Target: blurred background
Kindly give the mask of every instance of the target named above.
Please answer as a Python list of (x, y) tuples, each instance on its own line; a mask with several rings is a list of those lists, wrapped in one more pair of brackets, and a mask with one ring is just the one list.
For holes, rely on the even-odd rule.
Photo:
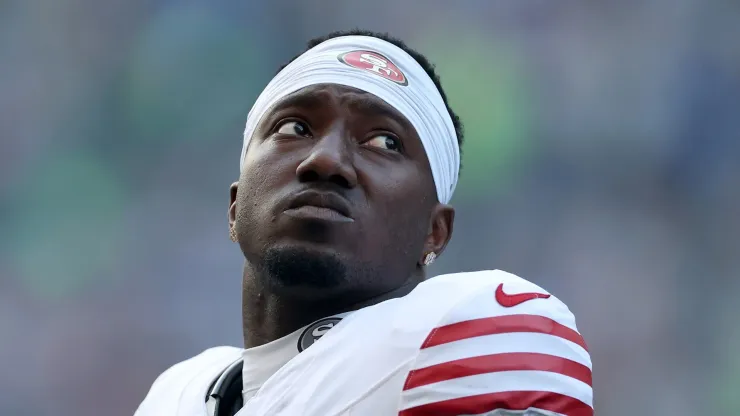
[(740, 2), (732, 0), (513, 1), (400, 1), (91, 0), (0, 1), (0, 415), (131, 416), (158, 374), (173, 364), (218, 344), (241, 345), (240, 292), (242, 257), (229, 239), (227, 225), (228, 185), (237, 178), (242, 129), (252, 103), (279, 66), (301, 50), (308, 39), (334, 30), (360, 27), (401, 37), (436, 63), (448, 96), (467, 127), (462, 176), (454, 201), (458, 211), (453, 243), (433, 268), (434, 273), (499, 268), (521, 275), (547, 288), (570, 305), (593, 354), (597, 415), (659, 415), (740, 414), (740, 51)]

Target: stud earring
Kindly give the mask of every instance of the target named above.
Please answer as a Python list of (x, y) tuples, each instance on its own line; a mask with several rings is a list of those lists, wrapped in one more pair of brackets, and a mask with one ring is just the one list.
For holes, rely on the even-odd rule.
[(431, 264), (435, 261), (436, 257), (436, 253), (434, 252), (430, 252), (425, 255), (423, 262), (424, 265), (427, 266)]

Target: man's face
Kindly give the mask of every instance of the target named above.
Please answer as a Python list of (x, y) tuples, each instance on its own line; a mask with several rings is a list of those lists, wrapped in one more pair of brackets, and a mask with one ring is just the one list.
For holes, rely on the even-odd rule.
[(236, 229), (240, 246), (248, 261), (264, 269), (278, 281), (266, 282), (283, 290), (324, 293), (381, 293), (401, 287), (412, 274), (429, 241), (435, 219), (440, 213), (428, 159), (415, 129), (398, 111), (374, 95), (353, 88), (329, 84), (323, 84), (304, 88), (284, 98), (263, 116), (251, 140), (238, 186), (232, 186), (232, 203), (230, 215)]

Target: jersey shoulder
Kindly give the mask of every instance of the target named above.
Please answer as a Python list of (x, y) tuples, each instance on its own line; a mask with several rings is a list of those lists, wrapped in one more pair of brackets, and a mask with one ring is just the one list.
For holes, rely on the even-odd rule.
[(497, 270), (436, 276), (419, 285), (417, 296), (410, 296), (408, 300), (412, 310), (417, 302), (432, 302), (439, 308), (434, 323), (427, 322), (427, 332), (404, 383), (399, 412), (401, 416), (476, 414), (499, 411), (526, 412), (533, 415), (559, 414), (584, 416), (593, 414), (591, 361), (585, 341), (578, 331), (574, 315), (562, 301), (537, 285), (512, 274)]
[(549, 292), (536, 284), (518, 276), (501, 270), (482, 270), (484, 271), (468, 272), (440, 275), (425, 281), (420, 287), (426, 286), (427, 291), (424, 295), (425, 301), (432, 297), (438, 304), (445, 305), (447, 313), (440, 323), (451, 323), (491, 316), (523, 314), (541, 315), (555, 320), (577, 331), (574, 316), (565, 303)]
[(205, 396), (210, 385), (221, 373), (226, 367), (241, 357), (242, 349), (228, 346), (221, 346), (208, 349), (192, 358), (176, 364), (163, 372), (154, 382), (146, 396), (133, 416), (180, 415), (184, 416), (205, 414)]

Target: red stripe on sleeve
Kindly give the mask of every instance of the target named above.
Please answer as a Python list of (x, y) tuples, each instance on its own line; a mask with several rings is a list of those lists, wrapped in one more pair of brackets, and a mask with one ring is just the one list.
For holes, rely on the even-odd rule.
[(400, 411), (398, 416), (457, 416), (463, 414), (478, 414), (492, 411), (496, 409), (523, 410), (534, 408), (551, 411), (570, 416), (594, 416), (594, 411), (590, 406), (572, 397), (551, 392), (537, 391), (510, 391), (465, 397), (426, 404)]
[(506, 333), (517, 333), (524, 332), (548, 334), (562, 338), (577, 344), (587, 350), (586, 344), (580, 333), (549, 318), (537, 315), (518, 314), (490, 317), (464, 321), (435, 328), (429, 335), (423, 344), (422, 349), (470, 338), (481, 336)]
[(452, 379), (481, 374), (508, 371), (544, 371), (562, 374), (581, 381), (592, 386), (592, 372), (588, 367), (568, 359), (551, 355), (536, 353), (503, 353), (460, 359), (410, 371), (403, 390), (407, 390), (421, 386)]

